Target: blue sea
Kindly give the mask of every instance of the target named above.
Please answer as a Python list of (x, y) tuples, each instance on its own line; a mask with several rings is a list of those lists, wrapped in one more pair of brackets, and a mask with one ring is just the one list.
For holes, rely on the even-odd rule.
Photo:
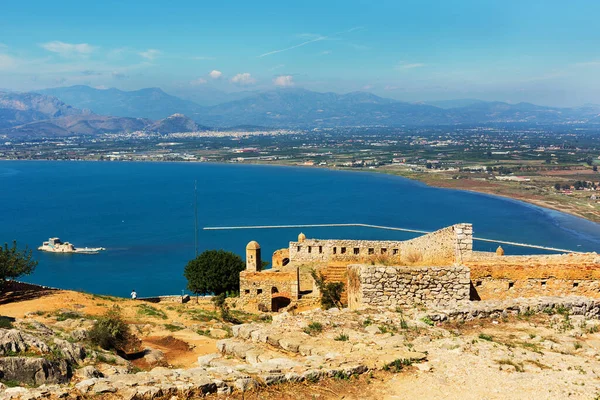
[[(23, 279), (28, 282), (101, 294), (126, 296), (135, 288), (140, 296), (181, 293), (186, 287), (183, 271), (185, 264), (194, 257), (194, 182), (197, 181), (198, 221), (200, 227), (220, 226), (347, 223), (359, 223), (426, 230), (434, 230), (459, 222), (473, 222), (475, 236), (583, 251), (600, 251), (600, 225), (579, 218), (516, 201), (477, 193), (435, 188), (402, 178), (377, 173), (333, 171), (321, 169), (249, 165), (184, 163), (61, 162), (0, 161), (0, 243), (13, 242), (35, 249), (50, 237), (57, 236), (80, 247), (104, 247), (108, 250), (96, 255), (33, 253), (39, 264), (34, 274)], [(302, 230), (308, 237), (405, 240), (417, 236), (410, 233), (364, 228), (328, 228), (211, 231), (199, 230), (198, 251), (223, 248), (243, 256), (247, 242), (257, 240), (262, 246), (264, 258), (269, 259), (273, 251), (287, 246)], [(536, 250), (503, 246), (508, 254), (540, 253)], [(494, 251), (497, 245), (493, 243), (475, 242), (476, 250)]]

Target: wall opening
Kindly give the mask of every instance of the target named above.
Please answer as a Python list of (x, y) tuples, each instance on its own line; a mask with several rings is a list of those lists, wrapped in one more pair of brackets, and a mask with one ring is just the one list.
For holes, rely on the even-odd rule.
[(337, 247), (333, 247), (333, 254), (337, 254)]
[(282, 266), (285, 266), (289, 264), (290, 260), (289, 258), (284, 258), (282, 261)]
[(249, 289), (245, 289), (244, 292), (246, 294), (250, 294), (250, 290)]
[(272, 287), (271, 292), (271, 294), (275, 294), (279, 292), (277, 288), (278, 287)]
[(368, 254), (371, 255), (375, 254), (374, 253), (374, 248), (369, 248), (368, 250)]
[(577, 282), (573, 282), (573, 288), (577, 288), (579, 285), (579, 283)]
[(476, 281), (476, 286), (481, 286), (482, 285), (482, 281), (478, 280), (480, 281)]
[(322, 254), (323, 252), (323, 246), (319, 246), (318, 248), (319, 254)]
[(542, 281), (541, 284), (542, 288), (545, 288), (547, 283), (546, 281)]
[(381, 248), (381, 253), (382, 255), (387, 253), (387, 248)]
[(263, 290), (261, 289), (257, 289), (257, 295), (258, 295), (262, 294)]
[(341, 254), (345, 254), (346, 252), (346, 247), (341, 247)]
[(397, 255), (398, 253), (398, 249), (393, 249), (392, 252), (393, 255)]
[(360, 253), (360, 248), (355, 248), (353, 249), (354, 255), (359, 255)]
[(301, 250), (301, 246), (297, 246), (297, 252), (300, 252)]
[(291, 302), (291, 299), (287, 297), (281, 296), (276, 297), (272, 298), (271, 303), (271, 309), (273, 312), (277, 312), (281, 309), (288, 306)]
[(514, 282), (509, 282), (508, 285), (508, 289), (510, 289), (514, 287)]
[(312, 246), (308, 246), (308, 253), (312, 253)]

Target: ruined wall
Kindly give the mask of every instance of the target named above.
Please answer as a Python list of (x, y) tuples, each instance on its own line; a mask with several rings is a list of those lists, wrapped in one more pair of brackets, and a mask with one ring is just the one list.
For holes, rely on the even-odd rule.
[(287, 298), (293, 302), (298, 300), (299, 294), (298, 269), (297, 268), (284, 271), (276, 270), (267, 270), (259, 272), (244, 271), (240, 272), (240, 300), (245, 309), (254, 311), (265, 310), (271, 311), (273, 308), (273, 298)]
[(287, 264), (288, 261), (289, 263), (289, 250), (290, 249), (286, 248), (285, 249), (281, 249), (277, 250), (273, 253), (272, 260), (272, 268), (280, 268)]
[(481, 300), (504, 299), (522, 297), (557, 296), (564, 296), (573, 295), (600, 298), (600, 258), (595, 254), (570, 254), (526, 256), (498, 256), (493, 253), (475, 253), (464, 263), (471, 269), (471, 296), (473, 300)]
[(289, 259), (296, 264), (335, 261), (353, 263), (372, 263), (415, 265), (452, 265), (468, 255), (472, 250), (472, 226), (468, 224), (457, 224), (417, 238), (405, 241), (377, 241), (355, 240), (328, 240), (306, 239), (301, 242), (290, 242), (289, 249)]
[(395, 266), (349, 265), (348, 270), (348, 305), (351, 310), (366, 306), (395, 306), (415, 303), (434, 304), (444, 304), (456, 300), (469, 300), (470, 269), (460, 266), (425, 267)]

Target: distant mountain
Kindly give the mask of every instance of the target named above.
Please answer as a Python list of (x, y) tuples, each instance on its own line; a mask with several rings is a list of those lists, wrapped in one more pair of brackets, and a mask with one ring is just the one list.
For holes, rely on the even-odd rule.
[(428, 101), (418, 102), (414, 104), (420, 104), (429, 105), (444, 109), (449, 109), (466, 107), (478, 104), (485, 103), (485, 101), (474, 99), (458, 99), (454, 100)]
[(123, 91), (115, 88), (107, 89), (97, 89), (81, 85), (67, 87), (61, 87), (42, 90), (41, 93), (54, 96), (75, 107), (89, 109), (97, 114), (127, 117), (158, 119), (164, 118), (176, 113), (182, 113), (193, 117), (202, 107), (195, 103), (168, 94), (158, 88), (149, 88), (132, 91)]
[(185, 132), (191, 132), (204, 131), (210, 129), (196, 123), (191, 119), (182, 114), (174, 114), (166, 118), (158, 121), (157, 121), (146, 127), (146, 130), (163, 134)]
[(53, 97), (35, 93), (30, 93), (0, 92), (0, 128), (6, 128), (27, 123), (65, 116), (89, 114), (89, 111), (77, 109)]
[(281, 89), (259, 93), (247, 98), (206, 108), (194, 118), (209, 126), (253, 125), (277, 127), (351, 126), (363, 125), (408, 124), (421, 124), (431, 119), (444, 123), (450, 122), (445, 116), (445, 111), (435, 107), (399, 102), (363, 92), (355, 92), (346, 94), (322, 93), (301, 89)]
[(174, 88), (167, 90), (172, 94), (183, 99), (191, 101), (202, 106), (211, 106), (227, 102), (234, 101), (253, 96), (257, 94), (257, 91), (246, 91), (232, 92), (228, 93), (206, 85), (194, 86), (190, 85), (190, 86)]
[(356, 126), (423, 126), (494, 123), (529, 123), (544, 124), (577, 123), (600, 123), (600, 107), (592, 105), (575, 108), (561, 108), (540, 106), (528, 103), (513, 104), (464, 99), (455, 101), (434, 102), (440, 106), (402, 102), (377, 96), (367, 92), (354, 92), (345, 94), (323, 93), (293, 88), (246, 94), (244, 98), (206, 107), (170, 95), (156, 88), (127, 92), (115, 89), (99, 90), (84, 86), (49, 89), (43, 93), (56, 93), (64, 99), (70, 99), (79, 107), (92, 109), (95, 113), (68, 104), (48, 94), (0, 92), (0, 132), (15, 135), (42, 135), (94, 134), (143, 130), (164, 133), (184, 132), (206, 130), (208, 125), (215, 128), (249, 127), (253, 129), (272, 128), (302, 128)]

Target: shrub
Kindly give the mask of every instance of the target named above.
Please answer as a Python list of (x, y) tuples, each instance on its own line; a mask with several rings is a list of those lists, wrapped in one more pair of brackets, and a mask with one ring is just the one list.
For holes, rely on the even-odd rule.
[(12, 322), (14, 321), (14, 318), (4, 316), (0, 316), (0, 328), (9, 329), (13, 328)]
[(424, 316), (426, 317), (421, 318), (421, 321), (430, 326), (433, 326), (434, 324), (434, 323), (428, 316)]
[(323, 328), (322, 324), (319, 322), (311, 322), (308, 326), (303, 329), (304, 332), (310, 335), (314, 335), (318, 334), (322, 332)]
[(138, 306), (138, 312), (137, 310), (138, 315), (142, 315), (159, 318), (162, 319), (167, 319), (167, 315), (161, 310), (149, 305), (145, 304), (141, 304), (139, 305)]
[(121, 316), (119, 307), (115, 306), (109, 310), (101, 317), (96, 321), (89, 333), (90, 342), (106, 350), (122, 350), (128, 343), (131, 339), (131, 335), (129, 327), (124, 321)]
[(334, 338), (335, 341), (347, 341), (349, 340), (349, 336), (347, 334), (343, 333), (342, 333)]
[(398, 372), (402, 371), (403, 367), (412, 365), (413, 361), (412, 359), (397, 359), (389, 363), (388, 363), (383, 366), (383, 370), (385, 371)]
[(341, 300), (342, 293), (344, 289), (344, 283), (340, 282), (326, 282), (325, 278), (322, 273), (318, 273), (313, 269), (311, 271), (311, 275), (315, 282), (321, 293), (321, 305), (323, 309), (329, 309), (334, 307), (341, 308), (343, 307)]
[(185, 328), (182, 327), (177, 325), (169, 324), (165, 324), (164, 326), (166, 330), (173, 332), (179, 331)]
[(488, 335), (486, 334), (482, 333), (478, 335), (479, 339), (485, 340), (488, 341), (492, 341), (493, 339), (494, 338), (490, 335)]

